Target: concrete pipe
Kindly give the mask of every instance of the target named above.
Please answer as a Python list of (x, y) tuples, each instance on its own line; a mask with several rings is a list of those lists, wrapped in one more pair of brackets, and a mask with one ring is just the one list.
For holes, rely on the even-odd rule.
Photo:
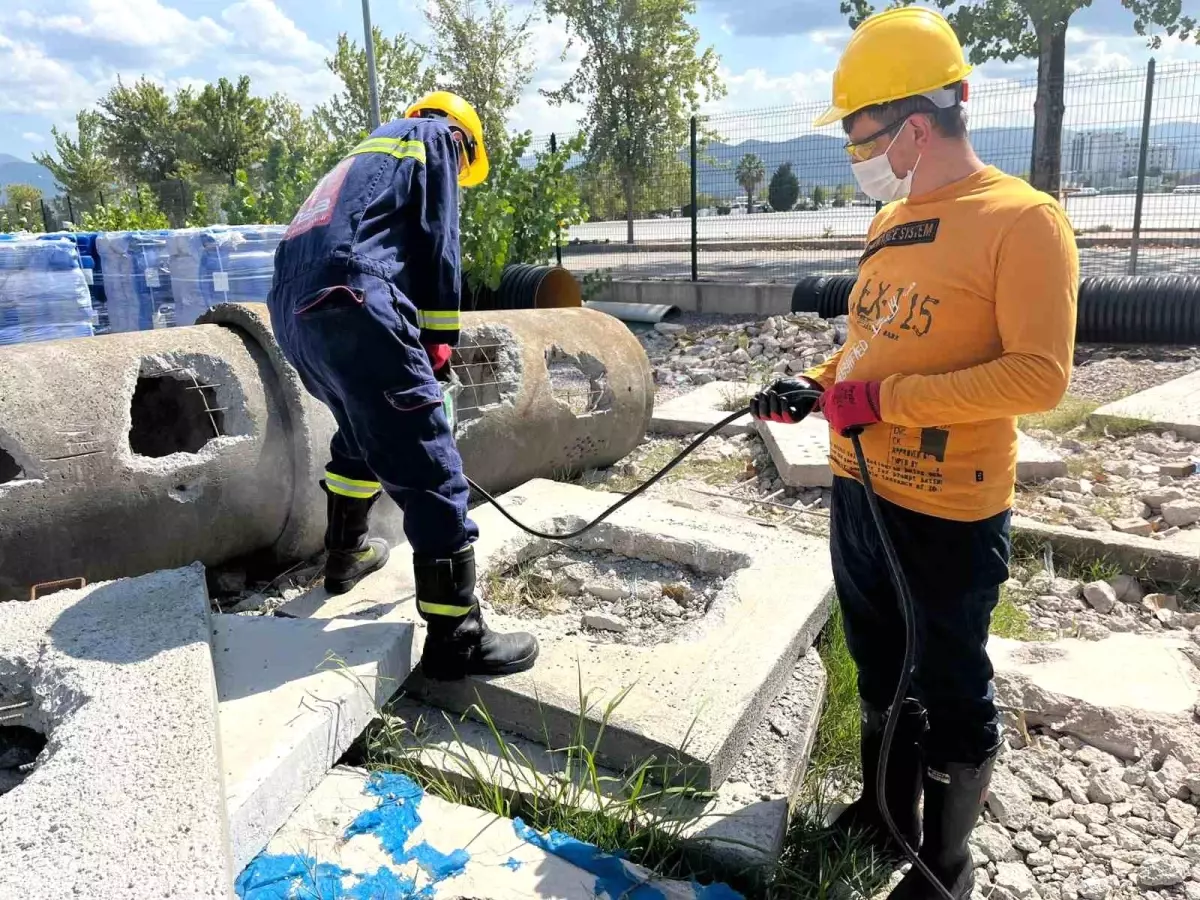
[(206, 326), (11, 346), (0, 349), (0, 599), (28, 596), (31, 584), (78, 577), (92, 581), (187, 565), (196, 559), (211, 565), (277, 542), (290, 516), (293, 478), (289, 463), (288, 418), (280, 404), (271, 363), (259, 344), (227, 328)]

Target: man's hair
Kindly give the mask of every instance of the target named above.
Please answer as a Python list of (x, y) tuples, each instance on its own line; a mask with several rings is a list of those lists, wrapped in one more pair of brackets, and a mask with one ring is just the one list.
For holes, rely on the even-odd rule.
[[(869, 116), (883, 125), (899, 123), (910, 115), (919, 113), (929, 115), (937, 131), (948, 138), (964, 138), (967, 132), (965, 111), (960, 103), (948, 108), (939, 108), (929, 98), (917, 95), (866, 107), (855, 112), (843, 119), (843, 129), (848, 135), (861, 116)], [(946, 87), (953, 88), (959, 87), (957, 83)]]

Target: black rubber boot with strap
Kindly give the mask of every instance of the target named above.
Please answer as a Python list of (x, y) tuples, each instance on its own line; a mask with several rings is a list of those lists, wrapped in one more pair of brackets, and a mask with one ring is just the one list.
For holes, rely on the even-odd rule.
[[(979, 766), (954, 762), (931, 764), (926, 769), (924, 780), (923, 844), (919, 856), (956, 900), (964, 900), (971, 896), (975, 882), (973, 865), (968, 841), (982, 811), (996, 758), (995, 752)], [(888, 896), (890, 900), (943, 900), (942, 896), (914, 866)]]
[(499, 633), (491, 630), (484, 621), (475, 595), (476, 573), (474, 549), (469, 545), (444, 558), (424, 557), (414, 553), (414, 571), (418, 612), (427, 624), (428, 630), (421, 658), (423, 674), (432, 681), (455, 681), (471, 675), (506, 675), (526, 671), (534, 666), (539, 650), (537, 639), (529, 633)]
[[(910, 699), (903, 702), (888, 760), (885, 789), (887, 806), (894, 822), (912, 848), (919, 848), (921, 831), (919, 804), (922, 790), (922, 775), (920, 742), (926, 728), (926, 716), (918, 701)], [(843, 811), (831, 826), (841, 836), (857, 835), (866, 838), (880, 857), (899, 859), (905, 852), (893, 839), (878, 808), (877, 777), (887, 711), (863, 702), (860, 741), (863, 787), (861, 796)]]
[(364, 577), (382, 568), (389, 558), (389, 546), (385, 540), (369, 537), (370, 510), (380, 497), (379, 492), (369, 498), (348, 497), (331, 491), (324, 480), (320, 484), (327, 497), (327, 526), (324, 543), (328, 553), (325, 568), (325, 587), (330, 594), (341, 594), (350, 590)]

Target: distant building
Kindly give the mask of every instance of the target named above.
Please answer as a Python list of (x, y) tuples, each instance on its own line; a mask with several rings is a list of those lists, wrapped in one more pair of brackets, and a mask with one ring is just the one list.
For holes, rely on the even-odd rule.
[[(1100, 188), (1121, 185), (1137, 171), (1140, 151), (1140, 139), (1121, 131), (1103, 131), (1099, 132), (1081, 132), (1073, 136), (1067, 158), (1068, 178), (1077, 184)], [(1174, 171), (1176, 167), (1177, 149), (1173, 144), (1152, 143), (1147, 146), (1147, 170)]]

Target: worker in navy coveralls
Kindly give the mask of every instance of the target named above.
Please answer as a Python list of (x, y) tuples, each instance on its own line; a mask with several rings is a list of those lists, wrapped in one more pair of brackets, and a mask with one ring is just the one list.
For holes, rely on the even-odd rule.
[(277, 252), (269, 305), (276, 338), (308, 390), (331, 410), (338, 424), (322, 486), (328, 498), (326, 586), (332, 593), (343, 593), (388, 561), (388, 542), (369, 536), (369, 513), (384, 489), (404, 511), (404, 530), (413, 551), (417, 609), (429, 626), (421, 662), (426, 676), (440, 680), (456, 680), (471, 674), (507, 674), (531, 669), (539, 651), (535, 637), (525, 633), (499, 634), (486, 627), (478, 606), (473, 544), (479, 532), (466, 511), (469, 489), (442, 402), (440, 381), (449, 377), (451, 348), (458, 342), (460, 323), (459, 187), (474, 187), (486, 179), (488, 163), (479, 116), (465, 100), (447, 92), (434, 92), (409, 108), (404, 118), (381, 126), (324, 176), (293, 219)]

